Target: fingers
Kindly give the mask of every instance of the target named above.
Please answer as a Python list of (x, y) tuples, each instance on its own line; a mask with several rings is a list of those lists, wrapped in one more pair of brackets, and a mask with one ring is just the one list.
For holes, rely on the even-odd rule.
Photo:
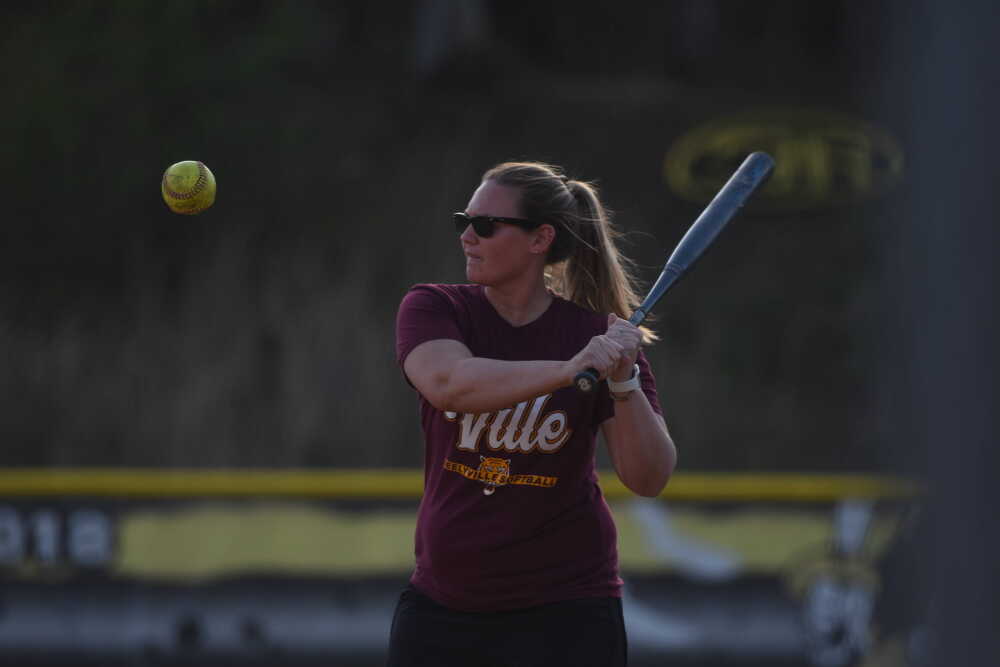
[(592, 338), (586, 347), (581, 351), (576, 360), (581, 369), (592, 368), (597, 371), (601, 379), (605, 378), (618, 367), (627, 356), (623, 347), (617, 342), (604, 335), (600, 335)]
[(623, 356), (624, 351), (621, 345), (617, 342), (606, 336), (598, 336), (591, 340), (593, 341), (596, 364), (592, 367), (598, 370), (602, 379), (606, 377), (613, 372), (620, 362)]
[(613, 314), (609, 316), (609, 324), (608, 329), (605, 335), (610, 339), (618, 343), (626, 352), (630, 360), (629, 366), (636, 361), (642, 341), (642, 333), (640, 329), (626, 320), (619, 318)]
[(642, 332), (628, 321), (611, 314), (608, 317), (608, 328), (606, 334), (595, 336), (570, 362), (570, 367), (575, 369), (574, 373), (590, 368), (597, 371), (601, 380), (611, 376), (630, 377), (642, 340)]

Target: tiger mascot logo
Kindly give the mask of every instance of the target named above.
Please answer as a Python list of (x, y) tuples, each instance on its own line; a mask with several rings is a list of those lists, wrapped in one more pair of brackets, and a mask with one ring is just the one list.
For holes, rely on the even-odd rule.
[(482, 490), (485, 495), (492, 495), (498, 486), (502, 486), (507, 484), (510, 478), (510, 463), (508, 459), (480, 456), (480, 464), (477, 470), (477, 479), (485, 483), (487, 487)]

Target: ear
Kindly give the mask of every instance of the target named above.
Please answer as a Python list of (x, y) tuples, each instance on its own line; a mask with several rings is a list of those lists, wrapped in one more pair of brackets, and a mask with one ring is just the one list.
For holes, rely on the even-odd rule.
[(532, 231), (532, 240), (530, 246), (530, 252), (537, 254), (543, 254), (547, 253), (555, 239), (556, 232), (553, 226), (549, 224), (544, 224)]

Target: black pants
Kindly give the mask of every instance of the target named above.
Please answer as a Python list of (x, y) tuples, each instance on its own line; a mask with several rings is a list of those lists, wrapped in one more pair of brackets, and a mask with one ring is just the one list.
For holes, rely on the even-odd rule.
[(445, 608), (411, 587), (401, 594), (392, 622), (387, 667), (561, 667), (624, 667), (627, 662), (626, 639), (621, 600), (613, 597), (581, 599), (554, 603), (522, 610), (486, 613), (468, 613)]

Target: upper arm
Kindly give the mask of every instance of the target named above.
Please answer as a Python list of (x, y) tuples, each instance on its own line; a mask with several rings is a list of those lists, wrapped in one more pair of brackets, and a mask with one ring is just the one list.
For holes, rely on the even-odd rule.
[(450, 339), (437, 339), (420, 343), (403, 359), (403, 370), (407, 378), (413, 385), (432, 405), (441, 406), (447, 398), (447, 390), (452, 371), (458, 362), (473, 357), (472, 353), (462, 342)]
[(458, 312), (449, 293), (439, 286), (427, 285), (416, 285), (402, 299), (397, 315), (396, 328), (396, 347), (397, 361), (407, 381), (435, 406), (439, 405), (440, 387), (447, 381), (453, 362), (472, 355), (463, 341), (464, 335), (458, 320)]
[[(609, 456), (616, 471), (621, 474), (620, 448), (616, 446), (618, 444), (616, 440), (617, 432), (615, 428), (615, 417), (613, 416), (601, 423), (600, 427)], [(667, 426), (664, 418), (661, 414), (653, 412), (664, 433), (668, 432)]]
[[(606, 399), (607, 411), (600, 416), (608, 415), (600, 424), (601, 429), (609, 455), (614, 467), (621, 477), (623, 469), (622, 452), (622, 444), (618, 441), (624, 439), (616, 425), (614, 413), (614, 403), (608, 394)], [(637, 362), (640, 368), (640, 379), (641, 389), (637, 392), (644, 395), (656, 419), (657, 423), (664, 433), (668, 433), (666, 423), (661, 410), (655, 379), (652, 373), (649, 362), (644, 353), (640, 352)]]

